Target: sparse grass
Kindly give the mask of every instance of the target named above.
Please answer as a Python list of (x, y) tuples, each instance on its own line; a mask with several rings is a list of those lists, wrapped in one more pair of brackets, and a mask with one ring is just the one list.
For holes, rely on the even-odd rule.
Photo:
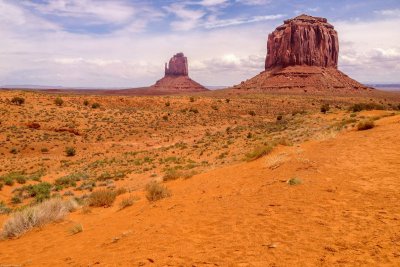
[(375, 127), (375, 124), (373, 120), (364, 120), (360, 122), (357, 125), (357, 130), (359, 130), (359, 131), (371, 129)]
[(268, 154), (273, 150), (273, 146), (271, 145), (263, 145), (256, 148), (251, 152), (246, 154), (246, 160), (248, 161), (252, 161), (260, 158)]
[(120, 209), (121, 210), (128, 207), (133, 205), (135, 201), (136, 200), (132, 197), (127, 197), (129, 198), (124, 198), (120, 203), (119, 205)]
[(9, 219), (4, 223), (3, 228), (1, 235), (4, 238), (16, 238), (20, 236), (31, 229), (35, 227), (40, 227), (46, 224), (62, 220), (68, 213), (76, 209), (77, 203), (73, 200), (64, 201), (60, 199), (56, 198), (54, 199), (48, 200), (37, 205), (32, 207), (28, 207), (20, 211), (13, 213)]
[(154, 181), (147, 184), (146, 189), (146, 197), (149, 201), (154, 202), (152, 201), (157, 201), (164, 198), (172, 196), (171, 195), (171, 193), (167, 187), (159, 183), (159, 182)]
[(384, 110), (385, 108), (385, 106), (381, 104), (371, 103), (357, 103), (353, 105), (349, 108), (350, 111), (355, 112), (359, 112), (365, 110)]
[(79, 223), (77, 224), (76, 224), (69, 229), (70, 234), (73, 235), (77, 234), (81, 232), (83, 232), (83, 226)]
[(101, 190), (93, 192), (89, 197), (88, 201), (88, 205), (94, 207), (111, 207), (114, 202), (116, 198), (117, 194), (115, 191), (104, 189), (105, 190)]
[(295, 185), (299, 185), (303, 183), (303, 182), (300, 178), (294, 177), (296, 178), (292, 178), (287, 181), (288, 184), (292, 186)]

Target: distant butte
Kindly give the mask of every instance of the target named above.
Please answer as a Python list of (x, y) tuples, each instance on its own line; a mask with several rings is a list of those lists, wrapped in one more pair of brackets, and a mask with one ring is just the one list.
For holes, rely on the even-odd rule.
[(302, 92), (337, 92), (343, 93), (364, 91), (370, 89), (347, 76), (347, 75), (338, 70), (339, 44), (338, 34), (333, 25), (329, 24), (326, 18), (314, 17), (303, 14), (292, 19), (287, 20), (268, 36), (267, 49), (267, 54), (265, 62), (265, 71), (254, 77), (234, 87), (236, 89), (291, 92), (297, 91)]
[(209, 91), (205, 87), (200, 84), (189, 78), (188, 63), (187, 57), (185, 57), (183, 53), (178, 53), (170, 59), (168, 64), (165, 64), (165, 76), (148, 89), (148, 93), (149, 92), (156, 94), (164, 94), (185, 93), (196, 92)]

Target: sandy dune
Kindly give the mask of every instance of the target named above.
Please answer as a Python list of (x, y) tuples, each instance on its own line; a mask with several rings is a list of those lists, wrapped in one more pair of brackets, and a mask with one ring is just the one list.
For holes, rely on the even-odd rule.
[[(188, 179), (166, 183), (172, 192), (173, 196), (150, 205), (143, 195), (133, 206), (120, 211), (116, 207), (109, 209), (94, 209), (88, 215), (78, 211), (69, 216), (69, 220), (32, 231), (19, 239), (0, 242), (0, 265), (10, 264), (28, 266), (141, 266), (145, 265), (162, 266), (380, 266), (400, 266), (400, 215), (398, 182), (400, 178), (399, 150), (400, 115), (379, 120), (375, 129), (360, 132), (352, 131), (324, 141), (315, 141), (292, 147), (279, 147), (270, 155), (253, 162), (223, 168)], [(84, 232), (71, 236), (67, 230), (77, 222), (83, 224)], [(295, 176), (303, 181), (301, 185), (290, 186), (286, 181)]]

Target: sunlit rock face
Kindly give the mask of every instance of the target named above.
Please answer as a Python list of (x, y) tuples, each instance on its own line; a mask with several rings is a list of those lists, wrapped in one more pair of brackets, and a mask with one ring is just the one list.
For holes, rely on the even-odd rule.
[(305, 15), (300, 16), (287, 20), (273, 32), (268, 36), (267, 51), (267, 55), (264, 69), (269, 70), (277, 67), (298, 66), (337, 67), (338, 61), (339, 47), (338, 34), (332, 25), (327, 22), (327, 19)]
[(178, 53), (171, 58), (168, 64), (166, 62), (165, 67), (165, 76), (188, 76), (188, 62), (187, 57), (185, 57), (183, 53)]

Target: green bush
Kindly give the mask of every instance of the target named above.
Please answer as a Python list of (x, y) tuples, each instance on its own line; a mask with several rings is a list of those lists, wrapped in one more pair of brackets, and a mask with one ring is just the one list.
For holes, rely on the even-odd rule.
[(46, 182), (43, 182), (38, 184), (32, 185), (27, 185), (20, 188), (20, 193), (21, 195), (23, 191), (26, 191), (29, 197), (34, 197), (36, 202), (38, 203), (42, 202), (46, 199), (49, 199), (50, 197), (51, 190), (52, 186), (51, 184)]

